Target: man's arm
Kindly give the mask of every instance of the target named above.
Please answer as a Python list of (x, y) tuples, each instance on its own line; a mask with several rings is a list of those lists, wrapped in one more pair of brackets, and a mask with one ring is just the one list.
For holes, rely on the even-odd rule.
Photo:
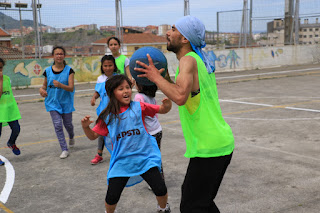
[(155, 83), (158, 87), (165, 95), (179, 106), (184, 105), (188, 98), (193, 86), (193, 76), (197, 69), (197, 65), (196, 61), (193, 57), (189, 56), (185, 56), (180, 59), (179, 64), (179, 73), (176, 80), (176, 84), (168, 82), (165, 78), (163, 78), (160, 73), (164, 70), (163, 69), (159, 70), (154, 66), (151, 58), (148, 53), (147, 57), (149, 61), (149, 66), (139, 61), (136, 63), (145, 68), (135, 68), (136, 71), (144, 72), (145, 74), (138, 75), (138, 77), (147, 77), (151, 81)]

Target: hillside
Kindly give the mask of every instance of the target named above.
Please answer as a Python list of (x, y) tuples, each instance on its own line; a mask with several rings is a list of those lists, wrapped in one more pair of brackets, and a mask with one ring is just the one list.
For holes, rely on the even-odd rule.
[[(43, 46), (47, 45), (51, 45), (56, 46), (56, 45), (71, 46), (90, 46), (92, 42), (109, 36), (115, 33), (110, 32), (101, 32), (97, 30), (88, 31), (80, 29), (80, 30), (74, 32), (56, 33), (43, 33), (42, 36), (42, 42)], [(29, 35), (24, 36), (24, 44), (26, 45), (30, 45), (34, 44), (34, 37), (35, 37), (34, 33), (30, 33)], [(20, 38), (14, 38), (16, 39), (12, 39), (12, 44), (20, 44)]]
[[(4, 14), (5, 13), (0, 12), (0, 27), (2, 27), (4, 29), (20, 29), (20, 20), (13, 19), (13, 18)], [(34, 20), (22, 20), (22, 25), (26, 27), (32, 27), (34, 26), (33, 21)], [(43, 25), (41, 26), (46, 26), (44, 25)]]

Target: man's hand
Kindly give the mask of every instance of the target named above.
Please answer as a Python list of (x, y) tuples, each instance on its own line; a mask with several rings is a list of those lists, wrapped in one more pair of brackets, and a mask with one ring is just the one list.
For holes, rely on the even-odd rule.
[(156, 83), (155, 81), (161, 77), (162, 77), (161, 74), (165, 69), (163, 68), (159, 70), (154, 66), (153, 61), (149, 54), (147, 54), (148, 59), (149, 63), (149, 65), (146, 64), (142, 62), (138, 61), (136, 61), (137, 64), (143, 67), (144, 68), (134, 68), (135, 71), (144, 72), (144, 74), (141, 74), (137, 76), (139, 77), (145, 77), (149, 79), (151, 81), (155, 83)]

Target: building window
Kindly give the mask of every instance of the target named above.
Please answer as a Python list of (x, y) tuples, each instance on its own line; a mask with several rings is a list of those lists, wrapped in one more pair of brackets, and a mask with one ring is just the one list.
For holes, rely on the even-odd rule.
[(310, 28), (309, 31), (312, 31), (312, 28)]
[(315, 28), (315, 31), (319, 31), (319, 28)]
[(317, 44), (318, 44), (318, 41), (314, 42)]
[(135, 47), (135, 49), (134, 47), (135, 51), (139, 49), (139, 47)]
[(309, 42), (309, 44), (312, 44), (312, 42)]
[(299, 38), (302, 38), (302, 35), (299, 35)]
[(319, 37), (319, 35), (317, 34), (315, 34), (315, 37)]
[(304, 35), (303, 37), (306, 38), (308, 36)]
[(310, 35), (309, 34), (309, 38), (312, 38), (314, 36)]
[(306, 29), (302, 30), (305, 32), (308, 30)]

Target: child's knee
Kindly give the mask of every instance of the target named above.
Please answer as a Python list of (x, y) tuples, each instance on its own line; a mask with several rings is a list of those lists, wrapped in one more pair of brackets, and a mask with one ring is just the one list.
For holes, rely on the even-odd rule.
[(165, 185), (166, 184), (158, 184), (154, 186), (153, 187), (152, 189), (153, 191), (156, 196), (165, 196), (167, 193), (167, 189)]
[(120, 195), (122, 194), (112, 193), (107, 193), (105, 200), (105, 202), (109, 205), (113, 205), (117, 204), (120, 199)]

